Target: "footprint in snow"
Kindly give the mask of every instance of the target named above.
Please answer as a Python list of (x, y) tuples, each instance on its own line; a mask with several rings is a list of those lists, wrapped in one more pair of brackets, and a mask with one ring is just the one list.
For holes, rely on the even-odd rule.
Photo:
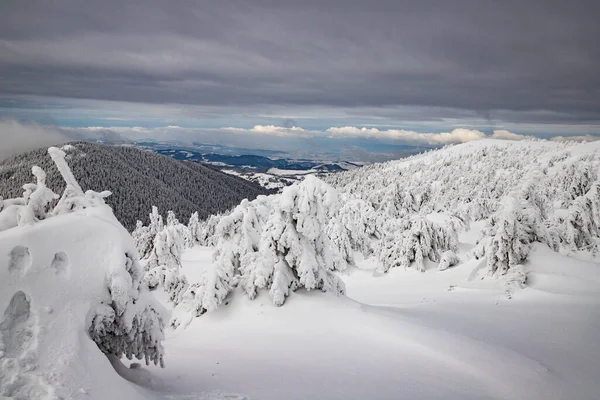
[(35, 373), (36, 365), (35, 355), (37, 346), (37, 333), (38, 329), (35, 319), (31, 314), (30, 302), (24, 292), (19, 291), (13, 295), (0, 323), (0, 370), (4, 373), (0, 374), (0, 398), (33, 398), (37, 399), (52, 397), (54, 393), (53, 389), (43, 379)]
[(51, 267), (57, 275), (63, 275), (67, 274), (69, 265), (68, 258), (66, 254), (67, 253), (61, 252), (57, 252), (52, 260)]
[(11, 251), (9, 255), (10, 257), (10, 261), (8, 266), (9, 272), (14, 272), (22, 274), (31, 266), (32, 260), (31, 254), (28, 248), (24, 246), (15, 246)]

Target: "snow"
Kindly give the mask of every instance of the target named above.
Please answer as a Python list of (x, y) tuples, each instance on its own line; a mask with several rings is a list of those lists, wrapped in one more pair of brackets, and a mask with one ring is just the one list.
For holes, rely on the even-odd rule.
[[(297, 399), (316, 398), (339, 399), (483, 399), (592, 399), (600, 388), (596, 375), (600, 367), (600, 345), (596, 339), (600, 330), (598, 265), (558, 255), (543, 245), (534, 246), (529, 267), (530, 285), (508, 300), (499, 281), (484, 281), (472, 276), (477, 263), (467, 263), (436, 273), (433, 263), (424, 274), (411, 269), (394, 269), (384, 276), (372, 276), (377, 262), (359, 258), (359, 269), (343, 277), (349, 299), (319, 292), (294, 292), (283, 307), (274, 307), (267, 293), (262, 292), (253, 302), (237, 292), (223, 308), (195, 319), (187, 328), (168, 333), (165, 345), (168, 368), (151, 370), (167, 390), (182, 394), (224, 389), (258, 399)], [(197, 246), (184, 253), (183, 271), (195, 275), (210, 262), (211, 248)]]
[(267, 189), (272, 189), (279, 190), (297, 181), (297, 179), (291, 178), (287, 178), (283, 176), (266, 173), (244, 171), (240, 171), (229, 169), (222, 169), (221, 171), (228, 174), (240, 177), (249, 181), (257, 183), (263, 187)]
[[(440, 245), (440, 261), (430, 252), (382, 274), (381, 258), (364, 243), (380, 234), (382, 217), (411, 222), (417, 216), (420, 229), (399, 229), (398, 238), (407, 232), (422, 241), (425, 229), (455, 229), (456, 217), (446, 212), (425, 212), (398, 216), (377, 214), (367, 201), (342, 195), (311, 176), (301, 185), (289, 187), (278, 197), (243, 202), (232, 213), (218, 218), (219, 249), (199, 246), (183, 249), (183, 243), (194, 243), (171, 213), (165, 225), (155, 209), (151, 227), (138, 227), (136, 241), (166, 274), (162, 288), (149, 292), (137, 285), (141, 279), (132, 239), (101, 200), (107, 193), (83, 192), (68, 169), (61, 150), (50, 151), (70, 187), (56, 210), (44, 219), (30, 217), (24, 225), (11, 207), (31, 207), (6, 201), (0, 217), (10, 216), (0, 232), (0, 377), (0, 395), (10, 398), (163, 399), (438, 399), (598, 399), (600, 362), (600, 264), (593, 246), (575, 244), (558, 252), (539, 233), (509, 245), (519, 262), (510, 263), (499, 280), (492, 276), (485, 259), (474, 259), (472, 252), (490, 226), (489, 215), (465, 225), (466, 230), (453, 235), (451, 245)], [(316, 290), (289, 291), (284, 305), (278, 308), (267, 288), (276, 278), (255, 273), (253, 284), (260, 288), (248, 296), (248, 283), (239, 285), (234, 276), (220, 307), (188, 320), (176, 329), (167, 329), (163, 343), (166, 367), (146, 366), (105, 354), (116, 339), (100, 335), (109, 325), (102, 322), (118, 314), (131, 323), (142, 304), (152, 304), (165, 321), (177, 316), (178, 304), (167, 282), (199, 282), (220, 260), (254, 269), (258, 250), (264, 255), (273, 253), (295, 265), (292, 278), (311, 270), (339, 276), (347, 296)], [(548, 177), (582, 175), (581, 158), (600, 149), (600, 144), (567, 145), (545, 142), (495, 142), (493, 146), (534, 150), (536, 161), (561, 160), (548, 167)], [(489, 143), (475, 142), (388, 164), (399, 171), (445, 154), (466, 154), (488, 148)], [(356, 252), (344, 255), (351, 265), (335, 270), (333, 256), (323, 249), (331, 232), (360, 231), (338, 238), (340, 247), (353, 239)], [(514, 205), (501, 210), (503, 235), (513, 238), (515, 214), (527, 211)], [(531, 187), (518, 179), (518, 188), (500, 188), (512, 196), (520, 196)], [(347, 222), (327, 225), (340, 207), (346, 211)], [(586, 182), (581, 200), (596, 193), (597, 184)], [(502, 174), (493, 172), (500, 180), (509, 179), (509, 164)], [(121, 353), (139, 353), (125, 347), (131, 344), (119, 342)], [(535, 204), (537, 192), (526, 192), (527, 200)], [(592, 229), (584, 242), (599, 239)], [(425, 175), (418, 171), (410, 178), (417, 182)], [(277, 269), (266, 261), (274, 258), (265, 257), (263, 268)], [(555, 215), (566, 220), (570, 214), (562, 210)], [(527, 215), (520, 215), (519, 224), (528, 223)], [(298, 246), (290, 237), (305, 237)], [(572, 198), (563, 201), (571, 208)]]
[(114, 218), (109, 210), (91, 209), (41, 221), (31, 226), (16, 227), (0, 233), (0, 253), (3, 258), (0, 264), (0, 312), (4, 312), (4, 318), (0, 320), (0, 346), (4, 354), (0, 358), (0, 395), (18, 398), (54, 398), (59, 395), (75, 398), (79, 397), (82, 390), (99, 398), (103, 396), (118, 398), (144, 399), (148, 394), (147, 390), (121, 379), (87, 333), (87, 319), (93, 316), (92, 309), (104, 299), (106, 274), (117, 265), (122, 256), (120, 241), (127, 241), (128, 234)]

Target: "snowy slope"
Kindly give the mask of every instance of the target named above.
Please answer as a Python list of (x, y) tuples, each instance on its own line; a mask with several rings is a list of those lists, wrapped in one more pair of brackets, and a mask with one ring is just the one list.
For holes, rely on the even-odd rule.
[[(224, 387), (260, 399), (296, 398), (469, 399), (593, 399), (600, 390), (595, 374), (600, 368), (600, 348), (593, 339), (600, 333), (598, 318), (600, 281), (594, 246), (581, 246), (559, 231), (557, 248), (552, 250), (539, 238), (520, 244), (527, 249), (519, 264), (508, 263), (503, 271), (492, 275), (485, 257), (476, 260), (472, 255), (483, 229), (489, 229), (490, 217), (497, 215), (505, 199), (513, 196), (525, 202), (538, 201), (535, 191), (525, 191), (531, 170), (542, 170), (536, 189), (553, 202), (544, 223), (551, 228), (584, 231), (578, 224), (575, 202), (593, 190), (597, 178), (598, 146), (567, 143), (481, 141), (333, 176), (332, 180), (353, 203), (353, 196), (369, 201), (382, 223), (421, 216), (438, 225), (446, 225), (456, 211), (471, 221), (458, 238), (456, 249), (459, 265), (444, 271), (435, 271), (438, 264), (425, 257), (422, 273), (407, 263), (407, 268), (393, 268), (382, 275), (380, 257), (363, 258), (359, 251), (353, 255), (358, 267), (343, 275), (348, 298), (300, 290), (293, 293), (282, 308), (274, 308), (271, 299), (263, 292), (252, 302), (238, 288), (218, 310), (207, 313), (167, 336), (167, 354), (185, 361), (182, 367), (157, 371), (167, 383), (179, 378), (177, 387), (188, 392)], [(209, 249), (193, 248), (183, 255), (183, 272), (196, 280), (202, 269), (212, 269)], [(199, 382), (190, 379), (188, 370), (210, 370), (210, 376)], [(596, 222), (589, 221), (590, 241), (597, 240)], [(516, 269), (524, 281), (508, 279)], [(575, 220), (562, 218), (574, 210)], [(520, 251), (511, 243), (507, 251)], [(406, 249), (397, 253), (404, 258)]]
[(48, 398), (77, 398), (89, 394), (97, 398), (103, 397), (139, 399), (149, 398), (147, 391), (122, 379), (115, 371), (106, 357), (88, 335), (87, 328), (95, 306), (107, 296), (105, 282), (109, 272), (119, 265), (125, 265), (125, 251), (132, 251), (131, 238), (108, 209), (90, 209), (85, 212), (70, 214), (42, 221), (30, 226), (17, 227), (0, 233), (0, 252), (2, 259), (0, 266), (0, 305), (5, 314), (0, 326), (4, 356), (0, 358), (0, 394), (25, 399), (47, 398), (41, 395), (46, 393)]
[[(595, 375), (600, 368), (600, 346), (595, 339), (600, 331), (600, 282), (597, 264), (558, 255), (541, 245), (535, 249), (528, 267), (531, 271), (530, 285), (509, 300), (500, 281), (489, 282), (474, 278), (477, 263), (468, 263), (441, 273), (430, 268), (426, 273), (397, 269), (384, 276), (373, 277), (374, 260), (360, 261), (361, 269), (345, 277), (349, 299), (316, 292), (298, 292), (292, 295), (284, 307), (274, 307), (265, 292), (252, 302), (242, 295), (232, 297), (228, 305), (193, 321), (188, 328), (169, 333), (165, 345), (169, 366), (163, 370), (151, 370), (166, 392), (197, 393), (224, 388), (257, 399), (301, 399), (312, 398), (335, 399), (593, 399), (600, 389)], [(210, 263), (210, 248), (193, 248), (184, 254), (184, 270), (191, 278)]]
[[(213, 233), (220, 248), (192, 246), (192, 234), (172, 216), (136, 233), (156, 236), (136, 236), (148, 251), (142, 265), (177, 278), (175, 290), (163, 276), (152, 293), (135, 286), (140, 277), (132, 273), (130, 290), (116, 290), (134, 244), (107, 207), (89, 208), (0, 231), (0, 238), (0, 311), (7, 310), (0, 320), (0, 394), (17, 398), (158, 399), (457, 399), (597, 399), (600, 387), (596, 372), (600, 370), (600, 286), (596, 221), (571, 226), (571, 233), (589, 232), (588, 246), (560, 233), (556, 249), (543, 237), (513, 246), (527, 246), (526, 256), (501, 272), (491, 273), (486, 257), (474, 258), (474, 249), (506, 196), (522, 196), (522, 183), (529, 167), (543, 169), (540, 182), (556, 184), (542, 194), (552, 201), (543, 226), (557, 229), (568, 225), (574, 203), (595, 191), (599, 146), (535, 142), (521, 143), (490, 141), (457, 146), (404, 160), (355, 170), (335, 178), (342, 196), (312, 177), (276, 197), (244, 202), (229, 215), (219, 217)], [(90, 337), (90, 316), (99, 304), (123, 299), (135, 311), (134, 304), (159, 300), (164, 307), (155, 306), (168, 321), (174, 308), (183, 305), (181, 294), (203, 287), (193, 285), (208, 275), (216, 279), (225, 271), (228, 287), (217, 307), (189, 314), (188, 323), (165, 330), (165, 369), (104, 355)], [(341, 227), (360, 231), (362, 223), (398, 228), (406, 221), (417, 221), (424, 231), (398, 231), (402, 243), (449, 226), (458, 210), (469, 222), (461, 225), (453, 247), (459, 264), (440, 272), (432, 251), (420, 256), (423, 272), (416, 268), (417, 259), (382, 270), (383, 260), (374, 248), (383, 240), (366, 230), (347, 245)], [(293, 284), (294, 274), (314, 272), (323, 282), (289, 292), (282, 307), (275, 306), (268, 257), (276, 257)], [(336, 295), (328, 279), (336, 274), (342, 279), (346, 295)], [(515, 269), (526, 278), (523, 282), (509, 279)], [(235, 269), (236, 256), (243, 260), (244, 274)], [(537, 192), (529, 191), (527, 201), (538, 201)], [(350, 254), (328, 247), (339, 243)], [(410, 252), (389, 253), (405, 260)], [(300, 247), (299, 258), (285, 258)], [(208, 279), (203, 290), (220, 281)], [(471, 199), (488, 199), (484, 207)], [(247, 289), (258, 290), (253, 301)], [(476, 189), (486, 181), (492, 186)], [(373, 209), (356, 208), (369, 203)], [(417, 192), (425, 184), (429, 192)], [(391, 192), (388, 182), (397, 181)], [(332, 214), (333, 226), (325, 219)]]

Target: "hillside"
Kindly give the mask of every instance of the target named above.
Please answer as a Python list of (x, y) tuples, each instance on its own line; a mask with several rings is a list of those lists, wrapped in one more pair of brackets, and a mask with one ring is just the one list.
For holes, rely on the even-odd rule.
[[(153, 205), (157, 206), (162, 213), (172, 209), (179, 218), (186, 221), (193, 212), (198, 211), (201, 218), (227, 210), (235, 206), (244, 198), (252, 199), (268, 192), (260, 186), (237, 177), (225, 174), (198, 163), (180, 161), (148, 151), (143, 151), (133, 147), (113, 146), (82, 142), (77, 142), (66, 146), (67, 158), (75, 176), (84, 187), (95, 190), (106, 189), (114, 193), (107, 200), (119, 221), (129, 230), (133, 230), (137, 219), (148, 222), (148, 215)], [(0, 162), (0, 192), (6, 198), (21, 196), (23, 191), (22, 186), (32, 181), (31, 166), (38, 165), (48, 173), (47, 182), (49, 187), (57, 193), (63, 192), (64, 184), (56, 168), (48, 158), (45, 149), (37, 149)]]
[[(311, 175), (277, 193), (242, 202), (231, 212), (200, 221), (194, 216), (186, 227), (168, 213), (164, 219), (155, 211), (148, 226), (137, 227), (130, 237), (104, 204), (106, 193), (79, 187), (59, 149), (48, 149), (67, 187), (56, 207), (48, 204), (56, 195), (47, 189), (44, 170), (36, 168), (23, 197), (1, 202), (0, 218), (0, 288), (0, 373), (0, 398), (113, 398), (171, 400), (354, 398), (393, 399), (592, 399), (598, 392), (597, 372), (600, 368), (599, 319), (598, 245), (600, 234), (599, 144), (485, 141), (452, 147), (334, 177), (338, 190)], [(123, 359), (146, 359), (146, 366)]]
[[(182, 394), (224, 389), (262, 399), (364, 399), (592, 399), (598, 392), (599, 346), (594, 339), (600, 331), (597, 315), (600, 289), (597, 252), (600, 235), (600, 143), (509, 142), (492, 140), (456, 146), (328, 177), (337, 190), (311, 176), (285, 189), (279, 194), (243, 203), (221, 218), (208, 247), (182, 248), (176, 257), (161, 261), (164, 245), (157, 246), (141, 265), (173, 265), (167, 275), (178, 277), (178, 284), (164, 285), (170, 300), (163, 303), (172, 311), (170, 325), (178, 328), (166, 336), (165, 349), (175, 361), (169, 369), (150, 368), (157, 382), (178, 382)], [(158, 245), (175, 236), (182, 227), (167, 224)], [(203, 227), (200, 242), (210, 229)]]

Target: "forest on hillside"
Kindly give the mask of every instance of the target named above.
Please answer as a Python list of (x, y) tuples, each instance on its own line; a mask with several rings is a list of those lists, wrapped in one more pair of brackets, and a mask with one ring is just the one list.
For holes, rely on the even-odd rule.
[[(128, 146), (109, 146), (100, 144), (83, 142), (75, 142), (62, 147), (66, 152), (66, 158), (76, 178), (84, 187), (94, 190), (109, 190), (113, 193), (107, 200), (119, 221), (130, 231), (134, 228), (137, 220), (149, 223), (148, 216), (153, 205), (165, 212), (170, 209), (178, 216), (187, 218), (195, 211), (203, 219), (232, 208), (245, 198), (254, 199), (257, 195), (270, 193), (266, 189), (238, 177), (225, 174), (219, 171), (198, 163), (174, 160), (172, 158)], [(47, 186), (57, 193), (61, 193), (64, 188), (64, 182), (55, 166), (47, 155), (47, 149), (43, 148), (18, 155), (0, 162), (0, 192), (5, 198), (18, 197), (23, 193), (22, 186), (31, 181), (31, 169), (35, 164), (47, 172)]]

